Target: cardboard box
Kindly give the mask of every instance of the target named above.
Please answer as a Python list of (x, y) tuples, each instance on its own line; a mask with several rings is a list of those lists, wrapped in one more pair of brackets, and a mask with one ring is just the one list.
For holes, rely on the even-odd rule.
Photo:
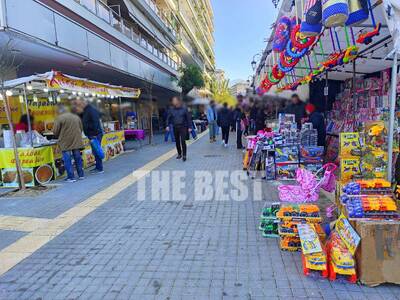
[(357, 219), (354, 223), (355, 229), (361, 238), (361, 242), (356, 253), (356, 257), (359, 280), (365, 285), (374, 286), (385, 283), (389, 283), (400, 284), (400, 221), (369, 221)]
[(297, 145), (289, 145), (285, 146), (280, 146), (275, 148), (275, 159), (276, 163), (285, 163), (283, 162), (292, 163), (298, 163), (299, 161), (299, 149)]
[(297, 170), (299, 166), (298, 164), (286, 163), (276, 163), (276, 179), (279, 180), (294, 180), (296, 177), (296, 170)]

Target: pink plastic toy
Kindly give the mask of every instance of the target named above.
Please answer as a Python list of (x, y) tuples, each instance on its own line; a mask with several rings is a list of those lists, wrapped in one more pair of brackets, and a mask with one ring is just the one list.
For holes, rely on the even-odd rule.
[[(331, 163), (325, 165), (315, 174), (307, 170), (299, 168), (296, 172), (296, 180), (300, 185), (281, 185), (278, 187), (280, 200), (283, 202), (299, 203), (310, 202), (316, 202), (319, 198), (319, 192), (321, 188), (331, 193), (335, 188), (335, 178), (334, 171), (336, 170), (337, 166)], [(318, 182), (317, 176), (321, 171), (325, 171), (323, 176)]]

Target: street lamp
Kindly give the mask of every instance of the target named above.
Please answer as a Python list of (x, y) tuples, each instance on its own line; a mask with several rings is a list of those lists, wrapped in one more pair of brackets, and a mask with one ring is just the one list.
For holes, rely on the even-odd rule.
[(259, 56), (260, 56), (261, 59), (261, 55), (262, 54), (258, 53), (254, 55), (252, 60), (251, 64), (253, 71), (255, 71), (257, 64), (257, 62), (256, 57)]

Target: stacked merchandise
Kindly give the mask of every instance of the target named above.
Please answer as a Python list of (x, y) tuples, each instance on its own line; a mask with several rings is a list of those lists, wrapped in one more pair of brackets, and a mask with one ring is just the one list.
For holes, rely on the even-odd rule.
[(321, 244), (320, 238), (317, 233), (316, 227), (312, 224), (298, 224), (297, 226), (301, 243), (302, 256), (303, 270), (304, 275), (309, 276), (311, 271), (319, 271), (324, 278), (328, 277), (328, 273), (327, 260), (326, 254)]
[(361, 78), (356, 80), (355, 92), (353, 94), (352, 79), (348, 79), (343, 83), (341, 92), (336, 95), (336, 100), (333, 104), (333, 110), (328, 114), (327, 131), (328, 138), (327, 141), (327, 161), (338, 162), (339, 146), (339, 135), (343, 132), (353, 132), (363, 130), (365, 123), (370, 121), (387, 120), (387, 116), (389, 104), (389, 86), (390, 70), (381, 71), (381, 76), (362, 79)]
[(308, 170), (315, 173), (322, 168), (323, 159), (324, 151), (324, 147), (317, 146), (317, 130), (313, 129), (313, 125), (310, 123), (305, 123), (302, 127), (300, 134), (300, 139), (301, 143), (300, 150), (300, 167)]
[(397, 212), (397, 205), (391, 189), (391, 185), (388, 181), (381, 179), (375, 179), (371, 180), (359, 180), (345, 184), (341, 190), (341, 194), (339, 198), (343, 213), (350, 218), (363, 218), (386, 219), (396, 219), (400, 216)]
[(280, 134), (276, 137), (275, 152), (276, 174), (276, 178), (280, 180), (291, 180), (295, 179), (296, 175), (296, 171), (299, 165), (300, 158), (299, 153), (299, 134), (297, 129), (297, 125), (295, 121), (295, 116), (291, 114), (279, 114), (279, 126)]
[(293, 251), (297, 251), (301, 249), (301, 243), (298, 230), (297, 225), (302, 224), (314, 224), (317, 230), (318, 234), (323, 235), (323, 231), (320, 224), (322, 220), (320, 215), (320, 211), (318, 206), (310, 204), (302, 204), (300, 205), (288, 205), (282, 206), (277, 214), (277, 218), (279, 219), (279, 226), (280, 246), (282, 250)]
[(267, 207), (264, 208), (260, 217), (260, 222), (259, 229), (264, 237), (278, 237), (278, 226), (279, 220), (278, 220), (276, 215), (277, 213), (280, 209), (280, 203), (272, 203), (271, 206)]

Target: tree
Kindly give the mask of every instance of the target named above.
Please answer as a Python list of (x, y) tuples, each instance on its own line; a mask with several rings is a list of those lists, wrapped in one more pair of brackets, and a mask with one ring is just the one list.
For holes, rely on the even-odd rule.
[(18, 177), (19, 186), (20, 190), (25, 190), (25, 184), (22, 171), (17, 145), (14, 133), (14, 129), (9, 99), (6, 92), (5, 81), (11, 77), (12, 77), (16, 69), (19, 67), (16, 62), (16, 54), (17, 50), (13, 47), (13, 43), (10, 38), (5, 45), (0, 49), (0, 94), (3, 101), (9, 128), (12, 133), (12, 140), (14, 155)]
[(210, 91), (211, 91), (213, 95), (213, 99), (218, 103), (222, 104), (226, 102), (230, 106), (234, 106), (236, 103), (236, 99), (231, 94), (229, 90), (229, 79), (225, 79), (221, 81), (217, 81), (214, 77), (210, 84)]
[(201, 70), (198, 66), (194, 65), (189, 65), (179, 69), (182, 74), (178, 83), (178, 86), (182, 88), (182, 93), (183, 95), (187, 95), (194, 87), (200, 88), (204, 87), (205, 83), (202, 71)]

